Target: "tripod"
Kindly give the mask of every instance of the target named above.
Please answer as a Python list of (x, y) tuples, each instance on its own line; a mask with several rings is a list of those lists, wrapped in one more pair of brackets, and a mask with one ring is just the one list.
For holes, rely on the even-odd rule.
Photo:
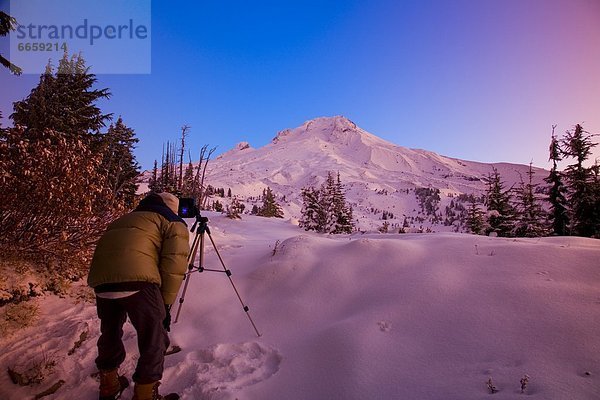
[[(178, 322), (179, 317), (188, 287), (192, 272), (201, 272), (205, 271), (225, 273), (229, 280), (237, 297), (242, 305), (243, 309), (247, 316), (258, 337), (261, 336), (256, 326), (249, 313), (249, 307), (245, 305), (231, 277), (232, 274), (230, 270), (226, 268), (225, 264), (221, 256), (211, 235), (208, 225), (208, 217), (203, 217), (198, 212), (195, 221), (190, 231), (196, 233), (191, 248), (190, 255), (188, 259), (188, 271), (184, 277), (185, 282), (182, 294), (179, 300), (179, 304), (174, 323)], [(204, 268), (204, 245), (205, 233), (207, 234), (222, 266), (223, 270), (212, 269)], [(199, 248), (200, 250), (200, 264), (197, 268), (194, 264)]]

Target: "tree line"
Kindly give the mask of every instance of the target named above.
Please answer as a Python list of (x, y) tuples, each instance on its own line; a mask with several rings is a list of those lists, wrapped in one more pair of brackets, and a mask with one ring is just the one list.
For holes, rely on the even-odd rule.
[[(597, 135), (586, 132), (581, 124), (577, 124), (561, 138), (557, 137), (553, 128), (549, 151), (549, 159), (552, 163), (552, 168), (544, 181), (549, 185), (545, 189), (532, 182), (534, 173), (531, 164), (525, 180), (522, 176), (520, 184), (516, 187), (507, 188), (498, 171), (494, 168), (485, 181), (487, 185), (485, 200), (486, 213), (473, 201), (468, 210), (467, 225), (471, 232), (478, 234), (489, 234), (493, 232), (499, 236), (513, 236), (536, 237), (550, 235), (571, 235), (600, 238), (600, 166), (597, 161), (592, 166), (586, 166), (594, 147), (599, 144), (592, 140)], [(561, 171), (558, 166), (561, 161), (572, 162)], [(547, 193), (544, 197), (537, 196), (538, 192)], [(543, 202), (548, 202), (545, 208)]]

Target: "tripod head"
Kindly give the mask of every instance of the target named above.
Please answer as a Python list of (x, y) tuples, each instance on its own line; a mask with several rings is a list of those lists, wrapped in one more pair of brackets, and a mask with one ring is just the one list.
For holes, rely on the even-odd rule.
[(196, 235), (206, 232), (210, 234), (208, 226), (208, 221), (209, 221), (208, 217), (204, 217), (198, 212), (195, 217), (196, 219), (190, 230), (192, 232), (196, 232)]

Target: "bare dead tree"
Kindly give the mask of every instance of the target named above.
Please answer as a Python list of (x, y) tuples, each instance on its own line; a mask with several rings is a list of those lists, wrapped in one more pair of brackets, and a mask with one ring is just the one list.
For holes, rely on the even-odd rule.
[(179, 172), (178, 185), (178, 190), (182, 190), (183, 180), (183, 164), (185, 145), (185, 140), (187, 135), (190, 128), (191, 127), (187, 125), (183, 125), (181, 129), (182, 133), (181, 134), (181, 144), (179, 160)]
[(216, 146), (208, 150), (208, 145), (204, 145), (200, 151), (200, 158), (197, 166), (196, 173), (194, 177), (194, 186), (193, 191), (195, 196), (198, 200), (198, 204), (200, 208), (204, 208), (207, 197), (205, 194), (205, 183), (206, 170), (212, 154), (216, 151)]

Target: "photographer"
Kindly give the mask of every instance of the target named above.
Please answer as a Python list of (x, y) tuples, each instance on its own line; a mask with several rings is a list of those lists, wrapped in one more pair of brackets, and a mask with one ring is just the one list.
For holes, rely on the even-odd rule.
[(127, 379), (118, 375), (118, 368), (125, 358), (125, 350), (122, 342), (123, 326), (128, 316), (137, 333), (140, 356), (133, 378), (135, 384), (133, 400), (179, 399), (175, 393), (163, 397), (158, 394), (158, 386), (162, 377), (165, 352), (169, 344), (167, 331), (170, 318), (169, 313), (170, 305), (174, 302), (186, 271), (189, 252), (189, 234), (185, 223), (178, 215), (179, 199), (170, 193), (151, 193), (142, 200), (136, 209), (113, 222), (98, 242), (90, 268), (88, 284), (95, 289), (98, 315), (101, 322), (101, 335), (98, 341), (98, 354), (96, 364), (100, 372), (100, 399), (115, 399), (128, 385)]

